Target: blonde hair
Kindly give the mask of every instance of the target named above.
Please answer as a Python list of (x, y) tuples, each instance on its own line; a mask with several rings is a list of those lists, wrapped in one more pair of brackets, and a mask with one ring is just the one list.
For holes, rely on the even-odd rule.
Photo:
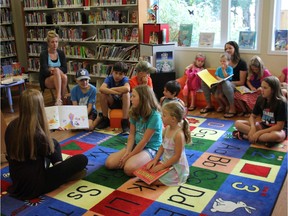
[(196, 62), (197, 58), (204, 58), (204, 63), (202, 67), (205, 67), (206, 56), (205, 55), (201, 53), (197, 53), (195, 57), (193, 65), (196, 67)]
[(256, 56), (254, 56), (250, 59), (248, 71), (248, 75), (247, 79), (249, 80), (253, 74), (253, 72), (251, 66), (257, 67), (259, 70), (258, 74), (257, 79), (261, 79), (262, 75), (263, 77), (264, 71), (264, 64), (261, 58), (260, 57), (255, 55)]
[(168, 102), (170, 103), (166, 103), (162, 108), (162, 110), (164, 110), (168, 111), (169, 115), (176, 118), (179, 123), (183, 121), (183, 125), (182, 129), (184, 134), (186, 143), (188, 144), (192, 141), (191, 138), (191, 133), (188, 120), (185, 118), (186, 112), (185, 108), (178, 102)]
[(143, 118), (144, 122), (146, 122), (150, 116), (152, 112), (152, 110), (155, 110), (161, 112), (161, 107), (152, 89), (147, 85), (138, 85), (132, 90), (134, 90), (138, 93), (139, 97), (139, 105), (136, 107), (131, 107), (129, 112), (129, 116), (136, 121), (141, 117)]
[(12, 141), (13, 145), (9, 154), (10, 158), (19, 161), (24, 161), (28, 159), (36, 160), (38, 147), (37, 144), (40, 144), (44, 146), (44, 151), (40, 154), (46, 155), (54, 152), (54, 144), (50, 134), (49, 128), (46, 115), (44, 108), (44, 104), (43, 97), (40, 91), (33, 89), (26, 89), (21, 95), (19, 101), (19, 116), (16, 127), (15, 134)]
[(46, 41), (48, 42), (51, 40), (49, 39), (57, 38), (55, 37), (59, 38), (59, 36), (54, 30), (50, 30), (50, 32), (49, 30), (47, 34)]
[(224, 58), (228, 61), (231, 61), (231, 55), (226, 52), (225, 52), (221, 54), (220, 53), (219, 59), (222, 60), (220, 59)]

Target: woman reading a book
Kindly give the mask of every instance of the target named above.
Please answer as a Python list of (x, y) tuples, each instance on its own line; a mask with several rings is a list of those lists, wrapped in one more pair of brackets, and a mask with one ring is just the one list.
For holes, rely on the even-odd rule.
[[(239, 115), (237, 116), (242, 116), (249, 117), (251, 112), (253, 109), (255, 105), (256, 101), (258, 97), (261, 93), (261, 84), (262, 80), (266, 77), (271, 76), (271, 74), (268, 69), (265, 68), (262, 59), (258, 56), (253, 56), (250, 61), (249, 64), (247, 82), (246, 80), (246, 85), (250, 91), (245, 92), (241, 92), (241, 90), (240, 86), (237, 86), (236, 89), (237, 90), (234, 95), (234, 97), (236, 105), (239, 105), (239, 109), (241, 109), (241, 112), (237, 114)], [(241, 86), (244, 90), (245, 86)]]
[(41, 52), (40, 57), (40, 71), (39, 80), (41, 89), (43, 92), (45, 88), (52, 89), (56, 89), (56, 101), (55, 105), (62, 105), (62, 101), (65, 97), (67, 85), (67, 66), (66, 59), (65, 55), (63, 51), (58, 49), (59, 35), (54, 31), (49, 31), (47, 35), (47, 39), (48, 49)]
[[(246, 80), (247, 76), (247, 65), (245, 61), (240, 57), (239, 48), (238, 44), (234, 41), (230, 41), (225, 44), (224, 49), (231, 57), (231, 61), (230, 61), (229, 65), (233, 67), (233, 72), (232, 81), (223, 83), (223, 89), (226, 89), (223, 93), (226, 98), (227, 99), (229, 104), (229, 108), (228, 110), (224, 115), (224, 117), (229, 118), (233, 118), (236, 114), (236, 109), (234, 101), (234, 91), (236, 86), (240, 86), (245, 85)], [(211, 94), (210, 89), (203, 81), (202, 84), (202, 89), (204, 93), (205, 99), (207, 103), (206, 107), (200, 110), (200, 113), (205, 113), (215, 110), (212, 106), (211, 99)]]
[[(7, 151), (6, 157), (8, 161), (9, 165), (10, 176), (12, 180), (12, 185), (7, 189), (10, 195), (19, 199), (24, 200), (36, 198), (41, 195), (49, 192), (57, 188), (61, 185), (71, 180), (79, 179), (85, 175), (85, 168), (88, 162), (87, 156), (81, 154), (73, 156), (63, 161), (60, 146), (56, 140), (51, 138), (47, 118), (45, 113), (43, 97), (40, 91), (33, 89), (26, 89), (21, 95), (19, 101), (19, 117), (12, 121), (8, 126), (5, 133), (5, 140)], [(51, 161), (53, 166), (49, 167)]]
[[(174, 167), (170, 171), (158, 179), (159, 180), (153, 183), (157, 185), (177, 186), (186, 183), (187, 179), (189, 175), (189, 166), (185, 152), (185, 143), (189, 144), (191, 141), (191, 134), (188, 120), (185, 118), (186, 112), (185, 107), (178, 102), (169, 102), (162, 107), (162, 116), (163, 122), (166, 127), (163, 132), (163, 142), (158, 151), (155, 157), (152, 161), (148, 163), (146, 167), (150, 172), (155, 173), (167, 168)], [(160, 164), (159, 161), (161, 156), (162, 156)]]
[[(239, 139), (248, 139), (252, 143), (261, 142), (270, 147), (275, 143), (279, 143), (285, 140), (287, 136), (287, 100), (283, 95), (281, 91), (280, 83), (278, 78), (274, 76), (269, 76), (264, 78), (261, 84), (261, 94), (258, 98), (254, 107), (251, 115), (248, 121), (246, 120), (237, 120), (235, 123), (236, 130), (233, 133), (233, 137)], [(261, 117), (261, 121), (257, 121), (258, 117)]]
[(127, 146), (121, 150), (117, 152), (110, 154), (105, 162), (105, 166), (109, 169), (124, 169), (125, 174), (129, 176), (134, 176), (133, 172), (140, 167), (141, 167), (155, 157), (156, 154), (162, 142), (162, 128), (163, 126), (161, 118), (161, 108), (155, 95), (152, 89), (147, 85), (139, 85), (132, 90), (131, 101), (131, 107), (129, 112), (130, 122), (130, 133), (128, 137)]

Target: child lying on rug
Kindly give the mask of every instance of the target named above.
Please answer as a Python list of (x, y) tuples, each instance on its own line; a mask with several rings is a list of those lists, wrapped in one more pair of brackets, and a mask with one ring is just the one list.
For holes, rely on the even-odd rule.
[[(8, 189), (9, 194), (14, 197), (23, 200), (32, 199), (49, 192), (57, 188), (61, 185), (73, 179), (74, 180), (84, 177), (85, 172), (83, 172), (88, 162), (87, 156), (81, 154), (73, 156), (63, 161), (59, 143), (51, 138), (47, 118), (45, 114), (43, 97), (40, 91), (33, 89), (26, 89), (21, 95), (19, 101), (19, 117), (14, 120), (9, 124), (5, 133), (5, 140), (7, 151), (7, 158), (9, 165), (10, 176), (12, 180), (12, 184)], [(52, 167), (49, 166), (51, 161), (53, 165)]]
[[(282, 95), (280, 83), (278, 78), (274, 76), (271, 76), (264, 78), (261, 84), (261, 94), (258, 98), (254, 107), (252, 114), (248, 120), (238, 120), (234, 123), (237, 130), (233, 132), (233, 137), (240, 139), (248, 139), (252, 143), (260, 142), (269, 143), (282, 142), (287, 136), (287, 102), (284, 96)], [(256, 117), (261, 116), (262, 120), (261, 122), (256, 122)]]
[[(187, 159), (185, 152), (185, 143), (189, 144), (191, 141), (191, 134), (188, 120), (184, 118), (186, 114), (185, 107), (178, 102), (169, 102), (162, 107), (162, 117), (164, 125), (167, 125), (163, 132), (164, 138), (163, 142), (158, 151), (155, 157), (152, 161), (147, 164), (147, 168), (152, 172), (157, 172), (166, 168), (173, 166), (174, 169), (172, 169), (152, 184), (156, 185), (160, 185), (175, 186), (180, 185), (186, 183), (187, 179), (189, 175), (189, 167)], [(161, 163), (157, 165), (159, 159), (163, 155)]]

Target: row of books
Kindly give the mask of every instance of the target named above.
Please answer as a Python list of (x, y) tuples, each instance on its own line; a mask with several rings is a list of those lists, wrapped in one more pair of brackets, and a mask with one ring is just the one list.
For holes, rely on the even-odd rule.
[(43, 47), (43, 44), (41, 43), (32, 43), (28, 45), (28, 52), (29, 56), (39, 56), (43, 49), (42, 45)]
[(107, 8), (107, 9), (100, 11), (91, 11), (88, 16), (88, 23), (91, 24), (107, 24), (112, 23), (110, 24), (117, 23), (137, 23), (137, 14), (139, 14), (135, 11), (121, 10), (112, 10)]
[(6, 8), (1, 8), (1, 15), (0, 17), (1, 21), (0, 19), (1, 24), (12, 23), (12, 15), (10, 9)]
[(40, 69), (40, 59), (38, 58), (28, 58), (28, 70), (31, 71), (39, 71)]
[[(136, 0), (24, 0), (24, 7), (25, 9), (30, 8), (52, 8), (57, 7), (55, 8), (68, 7), (72, 7), (91, 6), (104, 6), (115, 5), (132, 4), (136, 4)], [(5, 2), (7, 1), (9, 0), (5, 0)]]
[[(84, 46), (76, 45), (75, 46), (71, 45), (65, 45), (67, 46), (60, 47), (68, 58), (90, 58), (102, 60), (129, 60), (134, 61), (139, 59), (139, 50), (137, 46), (135, 45), (129, 46), (107, 45), (98, 45), (93, 48)], [(138, 51), (133, 51), (136, 50)]]
[(15, 56), (16, 57), (9, 58), (1, 59), (1, 66), (5, 65), (9, 65), (12, 64), (12, 63), (17, 61), (17, 57)]
[(0, 49), (1, 57), (9, 56), (14, 55), (16, 55), (16, 45), (14, 41), (8, 41), (6, 42), (1, 42)]
[(53, 30), (49, 28), (39, 27), (33, 27), (35, 28), (30, 28), (27, 32), (27, 39), (33, 40), (37, 40), (41, 41), (45, 40), (45, 39), (47, 35), (48, 31)]
[(10, 0), (0, 0), (0, 7), (10, 7)]
[(13, 29), (12, 26), (0, 26), (0, 38), (3, 39), (14, 39)]

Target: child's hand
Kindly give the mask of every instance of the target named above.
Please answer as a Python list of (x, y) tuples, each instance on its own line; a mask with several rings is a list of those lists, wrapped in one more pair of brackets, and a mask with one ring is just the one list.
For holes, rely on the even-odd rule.
[(151, 160), (146, 166), (146, 169), (149, 170), (154, 167), (157, 163), (157, 160), (153, 159), (155, 160)]
[(153, 167), (152, 168), (151, 170), (150, 168), (150, 172), (154, 173), (162, 170), (165, 168), (163, 164), (161, 163)]

